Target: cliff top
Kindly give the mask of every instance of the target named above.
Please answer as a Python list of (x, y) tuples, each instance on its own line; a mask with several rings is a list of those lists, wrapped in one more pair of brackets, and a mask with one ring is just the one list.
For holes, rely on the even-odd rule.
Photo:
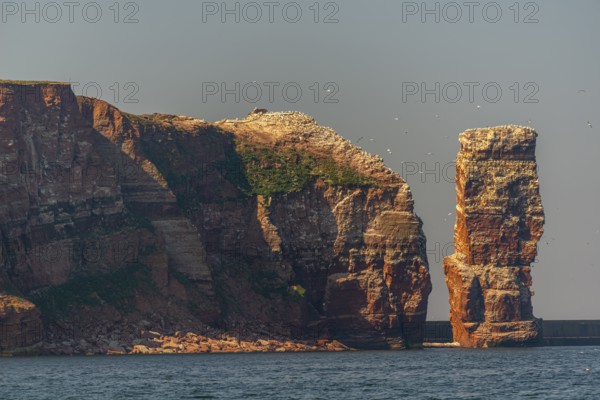
[(531, 127), (527, 126), (515, 125), (503, 125), (499, 126), (480, 128), (474, 128), (468, 129), (460, 135), (477, 135), (482, 136), (487, 134), (489, 139), (489, 134), (502, 133), (513, 136), (529, 134), (534, 133), (532, 134), (538, 135), (535, 129)]
[(322, 158), (332, 159), (337, 163), (348, 165), (357, 171), (382, 182), (401, 184), (405, 183), (399, 174), (387, 167), (380, 156), (371, 154), (356, 146), (329, 127), (320, 126), (312, 117), (297, 111), (271, 112), (264, 110), (254, 110), (245, 119), (223, 120), (213, 123), (219, 128), (256, 143), (261, 143), (278, 147), (291, 148), (297, 151), (303, 151), (314, 154)]
[[(255, 110), (242, 119), (226, 119), (211, 123), (201, 119), (182, 115), (152, 114), (136, 115), (122, 112), (102, 100), (78, 97), (79, 101), (92, 107), (103, 114), (119, 114), (155, 135), (157, 130), (162, 132), (175, 131), (185, 135), (199, 135), (206, 129), (215, 128), (224, 133), (233, 135), (239, 142), (254, 146), (261, 146), (284, 151), (288, 150), (312, 155), (319, 159), (330, 160), (349, 167), (365, 177), (374, 179), (381, 184), (404, 185), (405, 182), (400, 175), (386, 166), (380, 156), (370, 154), (341, 136), (329, 127), (322, 127), (311, 117), (298, 111), (272, 112), (262, 109)], [(114, 129), (116, 135), (125, 136), (130, 134), (126, 130)]]
[(71, 103), (75, 99), (75, 95), (72, 90), (70, 83), (64, 82), (38, 81), (8, 80), (0, 80), (0, 108), (9, 103), (14, 103), (15, 101), (19, 103), (24, 102), (33, 103), (38, 102), (47, 104)]
[(510, 125), (473, 129), (467, 130), (459, 135), (459, 141), (461, 145), (461, 151), (460, 155), (465, 158), (475, 160), (512, 160), (535, 161), (535, 152), (537, 133), (533, 128), (524, 126)]

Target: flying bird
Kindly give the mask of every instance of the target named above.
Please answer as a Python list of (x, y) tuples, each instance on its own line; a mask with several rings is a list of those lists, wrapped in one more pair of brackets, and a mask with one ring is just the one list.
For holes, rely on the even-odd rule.
[(364, 137), (360, 137), (357, 141), (356, 143), (358, 144)]
[(592, 123), (591, 125), (590, 121), (587, 121), (587, 124), (589, 128), (592, 128)]

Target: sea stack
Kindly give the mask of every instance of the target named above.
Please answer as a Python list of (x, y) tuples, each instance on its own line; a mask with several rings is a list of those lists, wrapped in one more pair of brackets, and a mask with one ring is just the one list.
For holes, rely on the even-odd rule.
[(533, 128), (518, 126), (500, 126), (498, 127), (467, 130), (459, 136), (461, 148), (456, 161), (457, 217), (454, 236), (455, 252), (444, 260), (445, 279), (449, 289), (450, 313), (454, 339), (464, 347), (487, 347), (533, 345), (539, 343), (541, 338), (541, 322), (533, 316), (531, 297), (531, 265), (537, 254), (537, 243), (542, 235), (545, 218), (540, 196), (535, 153), (537, 133)]

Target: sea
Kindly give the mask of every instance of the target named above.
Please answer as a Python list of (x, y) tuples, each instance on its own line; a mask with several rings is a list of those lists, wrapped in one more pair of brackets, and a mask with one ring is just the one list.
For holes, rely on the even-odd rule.
[(467, 349), (443, 348), (401, 351), (366, 351), (331, 353), (275, 353), (131, 356), (33, 357), (0, 359), (0, 400), (58, 399), (63, 400), (102, 399), (318, 399), (326, 400), (411, 399), (600, 399), (600, 347), (551, 347), (496, 349)]

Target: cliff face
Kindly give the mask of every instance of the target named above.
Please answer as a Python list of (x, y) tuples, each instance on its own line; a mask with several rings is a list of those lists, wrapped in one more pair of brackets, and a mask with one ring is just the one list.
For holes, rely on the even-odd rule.
[(80, 274), (103, 273), (114, 271), (130, 258), (134, 260), (145, 245), (154, 245), (157, 238), (136, 218), (126, 210), (114, 159), (105, 157), (99, 149), (111, 143), (98, 135), (81, 115), (75, 98), (68, 86), (58, 84), (46, 85), (18, 85), (2, 84), (0, 92), (0, 191), (2, 198), (0, 213), (1, 258), (4, 264), (0, 277), (5, 286), (11, 284), (26, 292), (67, 282), (72, 277)]
[(455, 253), (445, 259), (444, 266), (450, 297), (450, 314), (453, 330), (454, 340), (466, 347), (482, 347), (536, 343), (541, 337), (541, 324), (533, 317), (530, 288), (531, 284), (530, 265), (537, 255), (537, 243), (543, 234), (544, 216), (539, 189), (535, 151), (537, 133), (530, 128), (514, 126), (468, 130), (460, 135), (461, 149), (457, 158), (457, 219), (455, 227)]
[(389, 348), (420, 344), (430, 285), (421, 220), (414, 214), (411, 194), (406, 182), (380, 162), (303, 114), (255, 112), (243, 120), (210, 123), (189, 117), (162, 115), (135, 116), (124, 113), (104, 102), (85, 98), (76, 99), (67, 85), (0, 83), (0, 156), (2, 160), (0, 226), (2, 241), (0, 288), (31, 299), (43, 314), (46, 341), (83, 340), (92, 352), (106, 348), (110, 339), (131, 342), (140, 332), (140, 328), (169, 331), (210, 325), (258, 333), (276, 330), (283, 336), (336, 338), (351, 346)]
[[(64, 84), (20, 84), (1, 82), (0, 87), (0, 262), (0, 290), (17, 294), (19, 298), (29, 297), (40, 307), (47, 321), (59, 322), (68, 331), (87, 336), (89, 329), (83, 321), (74, 325), (73, 318), (81, 314), (91, 324), (101, 324), (102, 310), (96, 315), (85, 308), (92, 303), (102, 309), (110, 303), (134, 302), (135, 287), (91, 287), (105, 283), (109, 277), (134, 278), (130, 270), (123, 272), (124, 265), (143, 264), (152, 271), (158, 282), (166, 281), (167, 263), (163, 240), (145, 220), (143, 216), (132, 213), (125, 206), (117, 169), (121, 165), (117, 158), (102, 153), (102, 149), (114, 146), (95, 131), (80, 113), (76, 99), (69, 86)], [(13, 320), (38, 314), (27, 307), (13, 308)], [(16, 335), (28, 337), (27, 326), (14, 325), (8, 320), (13, 330), (24, 329)], [(0, 309), (14, 303), (14, 297), (0, 298)]]
[(420, 344), (430, 285), (421, 221), (414, 213), (410, 190), (405, 182), (378, 159), (363, 152), (329, 129), (320, 127), (310, 118), (298, 113), (269, 113), (261, 111), (250, 114), (245, 120), (223, 121), (212, 124), (187, 117), (156, 115), (137, 117), (123, 114), (103, 102), (80, 98), (82, 110), (97, 130), (112, 141), (174, 193), (179, 207), (197, 229), (203, 250), (226, 326), (257, 331), (274, 324), (285, 334), (303, 336), (330, 336), (352, 346), (385, 348)]

